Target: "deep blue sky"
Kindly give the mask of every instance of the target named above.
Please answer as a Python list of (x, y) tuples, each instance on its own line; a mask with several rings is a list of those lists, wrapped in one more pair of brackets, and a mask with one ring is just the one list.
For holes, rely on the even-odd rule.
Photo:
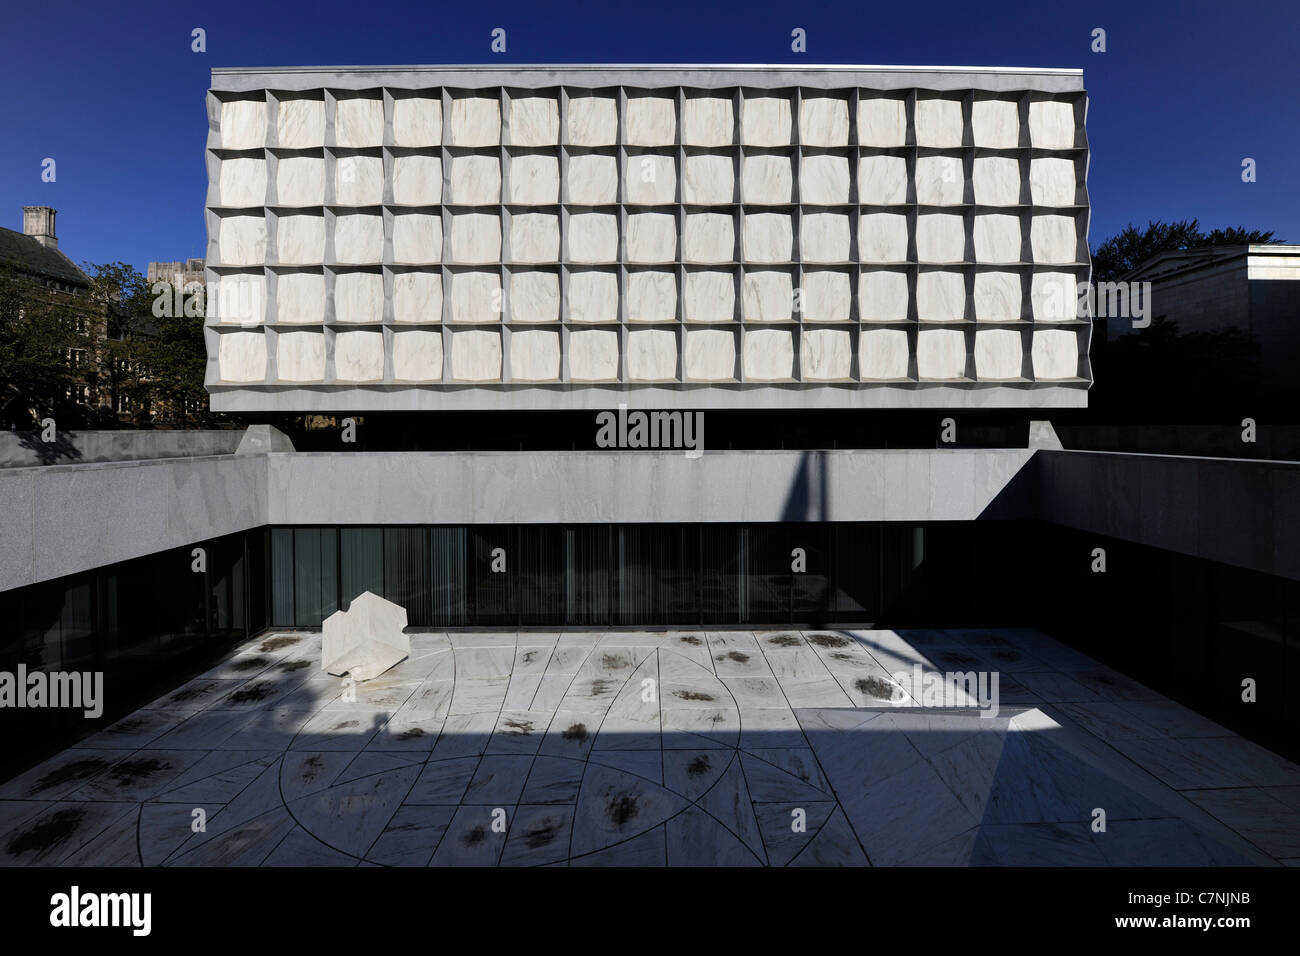
[[(647, 2), (495, 3), (279, 2), (23, 3), (6, 0), (0, 25), (0, 225), (20, 230), (23, 204), (56, 206), (60, 247), (76, 261), (125, 261), (135, 265), (205, 254), (205, 92), (212, 67), (237, 66), (481, 63), (727, 63), (981, 65), (1082, 68), (1090, 91), (1092, 244), (1132, 222), (1198, 216), (1205, 227), (1245, 224), (1300, 243), (1300, 95), (1295, 78), (1300, 55), (1300, 5), (1294, 0), (1237, 5), (1218, 2), (1012, 3), (929, 0), (894, 3)], [(508, 53), (490, 54), (490, 31), (500, 25), (508, 30)], [(791, 53), (789, 31), (798, 25), (808, 31), (808, 53)], [(1242, 184), (1239, 164), (1246, 155), (1258, 161), (1258, 183)], [(1108, 53), (1095, 55), (1089, 49), (1094, 26), (1108, 30)], [(190, 52), (190, 30), (207, 29), (207, 54)], [(57, 160), (57, 183), (40, 181), (42, 158)]]

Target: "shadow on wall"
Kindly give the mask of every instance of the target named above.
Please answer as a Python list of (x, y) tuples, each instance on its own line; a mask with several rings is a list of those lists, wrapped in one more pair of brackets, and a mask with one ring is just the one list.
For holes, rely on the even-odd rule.
[(788, 491), (781, 521), (829, 521), (830, 509), (826, 456), (824, 451), (809, 451), (804, 454), (799, 472)]
[[(28, 455), (20, 456), (24, 459), (34, 456), (41, 466), (79, 461), (83, 456), (82, 452), (74, 443), (77, 433), (71, 432), (57, 431), (55, 440), (51, 442), (44, 441), (40, 432), (24, 432), (14, 433), (19, 448), (26, 450)], [(11, 463), (7, 461), (0, 460), (0, 465)], [(19, 464), (28, 464), (27, 460), (20, 460)]]

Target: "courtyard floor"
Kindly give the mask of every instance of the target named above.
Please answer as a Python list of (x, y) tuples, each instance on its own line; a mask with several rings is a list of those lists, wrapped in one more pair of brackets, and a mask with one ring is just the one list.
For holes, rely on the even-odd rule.
[[(320, 671), (320, 634), (273, 633), (240, 645), (221, 665), (0, 787), (0, 863), (7, 865), (1271, 865), (1300, 862), (1300, 768), (1033, 629), (923, 631), (715, 631), (413, 634), (411, 657), (379, 678), (353, 687)], [(929, 671), (998, 671), (999, 716), (986, 718), (967, 707), (924, 708), (890, 677), (919, 665)]]

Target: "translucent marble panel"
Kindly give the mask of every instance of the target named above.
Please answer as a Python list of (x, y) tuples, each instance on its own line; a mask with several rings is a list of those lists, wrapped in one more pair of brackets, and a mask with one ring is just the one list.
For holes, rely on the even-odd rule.
[(961, 101), (953, 99), (918, 99), (916, 105), (916, 127), (917, 145), (924, 147), (934, 147), (953, 148), (962, 146), (964, 127)]
[(849, 379), (851, 375), (852, 357), (850, 332), (843, 329), (811, 329), (803, 331), (801, 340), (800, 359), (801, 378), (810, 381), (831, 381)]
[(540, 96), (513, 97), (510, 102), (510, 143), (517, 146), (547, 146), (557, 144), (559, 140), (559, 102), (557, 98)]
[(1032, 200), (1035, 205), (1060, 206), (1074, 205), (1076, 198), (1076, 182), (1074, 161), (1070, 159), (1043, 157), (1031, 159), (1030, 170), (1030, 181)]
[(677, 351), (676, 336), (673, 331), (657, 329), (639, 329), (628, 332), (626, 364), (628, 381), (655, 381), (672, 380), (676, 378)]
[(735, 257), (735, 232), (732, 215), (723, 213), (691, 213), (685, 216), (683, 243), (683, 257), (687, 262), (711, 263), (732, 261)]
[(814, 147), (835, 147), (848, 145), (849, 117), (848, 102), (845, 98), (811, 95), (806, 90), (800, 105), (800, 138), (802, 145)]
[(673, 213), (636, 213), (627, 216), (627, 259), (631, 262), (645, 263), (672, 262), (676, 256), (676, 223)]
[(336, 101), (335, 127), (335, 143), (342, 147), (377, 147), (383, 145), (384, 118), (382, 100), (369, 98), (345, 98)]
[(502, 364), (501, 338), (499, 332), (484, 330), (469, 330), (452, 333), (451, 356), (452, 377), (459, 381), (500, 381)]
[(859, 163), (859, 201), (864, 204), (886, 205), (907, 203), (907, 175), (906, 162), (903, 157), (887, 156), (862, 157)]
[(980, 262), (1015, 262), (1020, 260), (1022, 240), (1019, 217), (1013, 215), (983, 214), (975, 217), (974, 228), (974, 244), (976, 260)]
[(305, 382), (320, 381), (324, 379), (326, 362), (324, 333), (315, 331), (280, 331), (277, 336), (276, 358), (278, 380), (285, 382)]
[(1053, 322), (1074, 321), (1078, 316), (1078, 297), (1075, 278), (1071, 273), (1055, 272), (1034, 272), (1031, 281), (1031, 299), (1034, 322)]
[(218, 229), (218, 244), (220, 265), (262, 265), (265, 260), (267, 233), (266, 219), (259, 216), (229, 216), (220, 218)]
[(375, 382), (383, 380), (384, 356), (383, 333), (379, 331), (350, 330), (339, 332), (335, 335), (334, 350), (335, 376), (337, 380), (349, 382)]
[(627, 99), (626, 112), (624, 119), (625, 141), (626, 145), (643, 146), (672, 145), (676, 140), (676, 106), (674, 97), (636, 94), (630, 94)]
[(961, 156), (921, 156), (916, 159), (916, 185), (917, 203), (925, 205), (957, 205), (962, 204), (965, 178)]
[(493, 323), (499, 321), (503, 300), (500, 277), (498, 273), (494, 272), (456, 272), (451, 277), (450, 321), (454, 322)]
[(441, 260), (442, 246), (442, 227), (440, 215), (426, 213), (402, 213), (393, 216), (393, 259), (399, 263), (436, 263)]
[(683, 298), (683, 307), (686, 320), (692, 322), (731, 322), (734, 318), (735, 296), (734, 278), (732, 273), (717, 271), (691, 271), (686, 274)]
[(1031, 225), (1031, 245), (1034, 261), (1045, 263), (1073, 263), (1076, 258), (1078, 245), (1075, 218), (1067, 216), (1042, 215), (1033, 217)]
[(1009, 157), (985, 157), (974, 158), (972, 179), (975, 203), (985, 205), (1005, 206), (1018, 205), (1020, 200), (1021, 186), (1019, 163), (1017, 159)]
[(510, 219), (510, 256), (512, 262), (558, 262), (560, 257), (560, 221), (557, 213), (514, 213)]
[(209, 309), (217, 323), (249, 326), (261, 326), (265, 321), (267, 305), (267, 283), (264, 274), (228, 275), (209, 283), (210, 296)]
[(743, 259), (750, 263), (766, 263), (789, 262), (793, 257), (793, 229), (791, 216), (781, 213), (746, 213), (743, 222)]
[(509, 198), (511, 203), (526, 205), (551, 205), (559, 202), (560, 186), (559, 159), (555, 155), (531, 154), (514, 155), (510, 160), (509, 179)]
[(626, 302), (628, 320), (632, 322), (667, 322), (675, 320), (677, 305), (677, 289), (676, 276), (672, 271), (635, 271), (628, 274)]
[(964, 318), (966, 295), (963, 273), (957, 272), (937, 272), (923, 271), (918, 274), (916, 291), (918, 318), (922, 321), (951, 322), (960, 321)]
[(611, 330), (595, 329), (573, 330), (569, 335), (568, 349), (569, 378), (573, 381), (612, 381), (618, 378), (619, 333)]
[(442, 334), (437, 330), (408, 329), (395, 331), (392, 336), (393, 366), (393, 376), (395, 380), (421, 382), (441, 380), (443, 361)]
[(920, 262), (958, 262), (964, 260), (965, 238), (964, 218), (960, 215), (948, 214), (924, 214), (917, 217), (916, 233), (917, 253)]
[(849, 321), (851, 314), (851, 277), (845, 272), (831, 270), (805, 271), (801, 279), (803, 315), (806, 322), (830, 322)]
[(324, 100), (294, 98), (282, 100), (278, 103), (277, 124), (277, 142), (279, 147), (289, 149), (304, 149), (317, 148), (324, 145), (326, 122)]
[(732, 157), (728, 154), (700, 154), (686, 156), (683, 183), (683, 201), (690, 204), (712, 205), (732, 203), (735, 190), (735, 178)]
[(316, 157), (302, 156), (278, 158), (275, 187), (277, 204), (285, 206), (322, 206), (325, 200), (325, 159)]
[(265, 334), (258, 332), (231, 332), (222, 334), (218, 341), (218, 366), (220, 379), (224, 382), (261, 382), (265, 380), (267, 355)]
[(1021, 378), (1023, 351), (1020, 332), (1013, 330), (1003, 330), (987, 329), (976, 332), (974, 351), (976, 374), (978, 380), (1015, 379)]
[(684, 100), (682, 118), (682, 141), (684, 145), (707, 147), (729, 146), (733, 143), (735, 118), (732, 98), (728, 96), (688, 96)]
[(377, 263), (382, 260), (384, 244), (383, 216), (358, 213), (338, 215), (335, 220), (334, 240), (336, 261), (343, 263)]
[(859, 221), (859, 257), (864, 262), (893, 262), (906, 261), (908, 257), (908, 218), (905, 214), (885, 213), (863, 213)]
[(567, 113), (568, 141), (571, 145), (595, 147), (615, 145), (617, 138), (617, 103), (613, 96), (575, 96), (569, 100)]
[(1019, 142), (1019, 121), (1018, 104), (1013, 101), (991, 100), (977, 100), (973, 102), (971, 122), (973, 142), (976, 147), (1007, 149), (1017, 148)]
[(560, 277), (558, 273), (546, 271), (516, 271), (511, 273), (509, 281), (510, 320), (514, 323), (557, 322), (560, 315)]
[(459, 263), (486, 263), (499, 262), (501, 257), (501, 225), (499, 215), (484, 213), (457, 213), (451, 216), (451, 261)]
[(735, 335), (728, 330), (706, 329), (687, 330), (684, 353), (685, 378), (689, 381), (727, 381), (735, 378)]
[(859, 102), (858, 117), (858, 137), (861, 145), (871, 147), (896, 147), (906, 145), (906, 102), (900, 98), (882, 98), (862, 97)]
[(276, 281), (276, 316), (279, 323), (311, 324), (324, 322), (326, 307), (326, 285), (324, 275), (317, 273), (294, 273), (278, 274)]
[(791, 274), (785, 271), (755, 271), (747, 269), (744, 274), (742, 286), (742, 317), (747, 322), (766, 322), (789, 321), (793, 316), (793, 280)]
[(674, 203), (676, 194), (676, 163), (671, 155), (628, 155), (625, 173), (625, 188), (628, 202), (634, 204), (657, 205)]
[(265, 143), (267, 122), (265, 99), (257, 100), (235, 100), (222, 102), (220, 114), (221, 146), (226, 149), (251, 149), (262, 148)]
[(461, 205), (499, 204), (501, 197), (501, 171), (499, 158), (491, 155), (470, 154), (452, 156), (449, 182), (450, 202)]
[(1074, 109), (1071, 103), (1050, 101), (1030, 102), (1029, 117), (1030, 137), (1032, 146), (1036, 148), (1057, 149), (1073, 148), (1075, 144), (1075, 126)]
[(757, 96), (745, 98), (742, 104), (741, 117), (742, 141), (744, 145), (760, 147), (780, 147), (790, 145), (792, 137), (792, 123), (791, 100), (785, 97)]
[(441, 201), (442, 181), (441, 158), (433, 156), (412, 155), (395, 157), (393, 161), (393, 201), (402, 205), (435, 205)]
[(335, 323), (360, 323), (379, 324), (383, 317), (384, 299), (383, 276), (376, 272), (347, 272), (336, 274), (334, 288)]
[(401, 323), (440, 323), (442, 313), (442, 284), (440, 272), (403, 272), (395, 274), (393, 285), (393, 301), (394, 321)]
[(859, 364), (861, 377), (865, 380), (882, 381), (908, 378), (909, 352), (907, 334), (904, 330), (886, 329), (872, 329), (861, 332)]
[(611, 262), (616, 260), (618, 255), (618, 218), (614, 213), (573, 213), (568, 220), (567, 239), (569, 260), (576, 262)]
[(907, 276), (904, 272), (888, 271), (864, 272), (859, 281), (859, 315), (862, 321), (905, 321), (908, 317), (910, 299)]
[(580, 205), (599, 205), (612, 204), (618, 202), (618, 173), (616, 156), (602, 154), (570, 155), (567, 165), (567, 178), (568, 202)]
[(927, 329), (919, 332), (917, 338), (917, 355), (918, 377), (923, 380), (937, 380), (961, 378), (965, 376), (966, 354), (965, 335), (961, 330), (943, 329)]
[(1022, 310), (1022, 300), (1021, 283), (1019, 275), (1007, 272), (980, 272), (975, 275), (974, 290), (974, 304), (977, 321), (1016, 321), (1020, 319)]
[[(794, 353), (792, 332), (786, 330), (760, 329), (744, 332), (743, 357), (744, 377), (749, 381), (775, 381), (793, 378)], [(689, 336), (688, 332), (688, 355), (689, 351)]]
[(381, 204), (383, 198), (383, 166), (381, 157), (357, 155), (339, 157), (336, 162), (335, 177), (336, 204), (356, 206)]
[(511, 380), (528, 382), (557, 381), (560, 376), (560, 336), (558, 331), (543, 330), (512, 331), (510, 341), (510, 358)]
[(1032, 365), (1035, 380), (1057, 380), (1078, 377), (1078, 338), (1072, 330), (1044, 330), (1034, 332), (1032, 347)]
[(440, 99), (421, 97), (399, 97), (394, 100), (393, 111), (393, 133), (395, 145), (401, 147), (428, 147), (441, 145), (442, 139), (442, 105)]
[(801, 160), (800, 171), (800, 199), (803, 204), (822, 205), (846, 204), (849, 200), (849, 161), (847, 155), (813, 153), (804, 155)]
[(611, 271), (593, 271), (575, 272), (570, 275), (567, 300), (568, 316), (572, 322), (615, 322), (618, 318), (618, 275)]
[(793, 177), (791, 160), (788, 156), (759, 154), (744, 156), (742, 170), (742, 198), (746, 204), (768, 204), (772, 205), (787, 204), (791, 201)]
[(281, 264), (316, 264), (324, 261), (326, 241), (325, 219), (323, 215), (305, 214), (301, 215), (280, 215), (277, 222), (277, 258)]
[(260, 158), (238, 157), (225, 159), (220, 162), (219, 181), (220, 205), (239, 208), (261, 206), (265, 203), (266, 197), (267, 176), (265, 160)]
[(499, 145), (500, 140), (501, 123), (500, 102), (496, 96), (474, 96), (453, 99), (451, 104), (450, 125), (450, 145), (475, 148)]

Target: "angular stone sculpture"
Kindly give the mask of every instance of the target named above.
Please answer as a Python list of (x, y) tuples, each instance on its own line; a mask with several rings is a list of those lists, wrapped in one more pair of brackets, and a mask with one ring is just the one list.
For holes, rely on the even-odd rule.
[(403, 631), (407, 624), (407, 614), (404, 608), (368, 591), (353, 599), (347, 611), (337, 611), (323, 621), (322, 670), (337, 676), (348, 674), (357, 682), (375, 678), (408, 657), (410, 653), (410, 639)]

